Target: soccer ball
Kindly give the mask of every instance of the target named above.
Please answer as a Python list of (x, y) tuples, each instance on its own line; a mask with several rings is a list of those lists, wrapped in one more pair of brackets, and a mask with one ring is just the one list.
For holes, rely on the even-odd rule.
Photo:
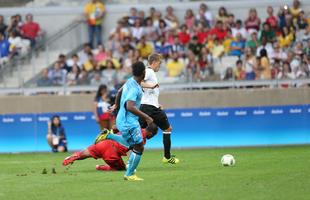
[(224, 166), (231, 166), (235, 165), (235, 160), (233, 156), (229, 154), (225, 154), (227, 155), (223, 155), (221, 159), (221, 164)]

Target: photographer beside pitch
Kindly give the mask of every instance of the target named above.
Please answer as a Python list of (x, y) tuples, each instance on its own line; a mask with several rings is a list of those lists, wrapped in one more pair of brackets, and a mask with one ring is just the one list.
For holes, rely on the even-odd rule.
[[(148, 61), (148, 66), (145, 71), (145, 77), (141, 84), (142, 88), (144, 89), (143, 92), (140, 109), (143, 113), (145, 113), (153, 119), (155, 124), (163, 131), (164, 156), (161, 162), (166, 163), (175, 164), (179, 163), (179, 159), (171, 155), (170, 150), (171, 152), (171, 137), (172, 127), (169, 122), (166, 113), (162, 110), (162, 106), (160, 105), (158, 100), (159, 96), (159, 87), (157, 78), (155, 72), (159, 71), (162, 58), (161, 54), (155, 53), (149, 56)], [(146, 121), (141, 118), (140, 117), (139, 121), (142, 128), (148, 127)]]

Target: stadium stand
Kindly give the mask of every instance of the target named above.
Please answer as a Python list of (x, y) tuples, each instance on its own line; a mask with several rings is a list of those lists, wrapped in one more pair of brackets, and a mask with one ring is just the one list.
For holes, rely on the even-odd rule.
[[(247, 13), (242, 16), (234, 8), (226, 7), (211, 7), (212, 3), (191, 3), (189, 9), (180, 9), (177, 3), (175, 7), (167, 4), (161, 4), (157, 7), (133, 6), (127, 10), (127, 14), (118, 14), (117, 22), (113, 25), (104, 23), (104, 43), (91, 49), (87, 42), (83, 44), (79, 43), (66, 50), (53, 51), (52, 63), (48, 63), (47, 69), (41, 69), (48, 72), (49, 84), (43, 86), (70, 86), (108, 84), (110, 88), (123, 83), (130, 75), (130, 64), (138, 60), (145, 60), (152, 50), (163, 54), (165, 59), (158, 78), (162, 84), (169, 83), (178, 83), (216, 81), (226, 80), (235, 81), (270, 80), (292, 80), (309, 78), (310, 38), (309, 14), (307, 9), (303, 10), (303, 6), (310, 6), (305, 2), (287, 1), (288, 4), (276, 2), (271, 6), (263, 6), (256, 9), (247, 7)], [(38, 81), (42, 78), (38, 75), (29, 81), (23, 80), (30, 86), (40, 86)], [(303, 86), (308, 84), (279, 84), (280, 87)], [(115, 15), (112, 10), (107, 9), (106, 18), (110, 19), (108, 15)], [(59, 78), (63, 81), (52, 81)], [(54, 68), (60, 65), (60, 70)], [(59, 57), (53, 61), (56, 56)]]

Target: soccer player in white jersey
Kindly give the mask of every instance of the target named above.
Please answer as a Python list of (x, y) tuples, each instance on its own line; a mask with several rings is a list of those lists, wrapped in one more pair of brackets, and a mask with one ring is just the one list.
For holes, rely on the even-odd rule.
[[(143, 89), (143, 94), (141, 102), (140, 110), (145, 113), (153, 119), (155, 124), (163, 131), (164, 156), (161, 162), (166, 163), (175, 164), (179, 163), (179, 159), (172, 155), (170, 151), (171, 149), (171, 135), (172, 127), (169, 122), (166, 113), (162, 110), (162, 106), (160, 105), (158, 100), (159, 96), (159, 87), (157, 78), (155, 72), (158, 72), (160, 67), (162, 57), (159, 53), (154, 53), (149, 56), (148, 61), (148, 66), (145, 71), (146, 71), (144, 80), (140, 83)], [(144, 120), (140, 118), (139, 120), (141, 128), (146, 128), (147, 124)]]

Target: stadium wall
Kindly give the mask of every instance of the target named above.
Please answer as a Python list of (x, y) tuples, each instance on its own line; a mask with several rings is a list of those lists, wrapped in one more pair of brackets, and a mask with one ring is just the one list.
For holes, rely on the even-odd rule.
[[(173, 126), (173, 132), (172, 139), (174, 148), (195, 147), (249, 146), (258, 145), (310, 144), (310, 88), (296, 88), (294, 89), (249, 89), (245, 90), (239, 89), (221, 90), (165, 92), (161, 96), (161, 101), (166, 108), (167, 115)], [(70, 150), (82, 149), (91, 144), (99, 129), (91, 110), (93, 94), (76, 94), (68, 96), (47, 95), (35, 96), (10, 96), (0, 97), (0, 152), (50, 151), (46, 141), (47, 122), (52, 115), (56, 114), (60, 115), (66, 130)], [(147, 148), (162, 148), (161, 132), (147, 144)]]
[[(264, 88), (262, 89), (234, 89), (212, 90), (199, 90), (177, 91), (173, 92), (163, 91), (160, 96), (160, 102), (166, 109), (179, 108), (213, 108), (253, 106), (280, 105), (299, 105), (310, 104), (310, 88), (298, 88), (276, 89)], [(73, 94), (68, 96), (56, 95), (19, 96), (0, 96), (0, 114), (29, 113), (63, 112), (87, 112), (92, 110), (94, 94)]]
[[(167, 109), (167, 115), (173, 126), (172, 142), (174, 148), (195, 147), (212, 147), (235, 146), (273, 145), (304, 144), (310, 144), (310, 124), (308, 123), (310, 118), (310, 105), (292, 105), (288, 106), (265, 106), (245, 107), (223, 108), (172, 109)], [(0, 115), (0, 152), (50, 151), (46, 142), (47, 122), (54, 113), (48, 113), (34, 114), (29, 113), (27, 114), (14, 114)], [(58, 113), (61, 117), (62, 123), (65, 128), (68, 141), (68, 146), (70, 150), (75, 150), (85, 148), (92, 143), (98, 131), (98, 127), (91, 112), (67, 112), (63, 113)], [(162, 148), (162, 134), (160, 133), (147, 143), (147, 148)]]

